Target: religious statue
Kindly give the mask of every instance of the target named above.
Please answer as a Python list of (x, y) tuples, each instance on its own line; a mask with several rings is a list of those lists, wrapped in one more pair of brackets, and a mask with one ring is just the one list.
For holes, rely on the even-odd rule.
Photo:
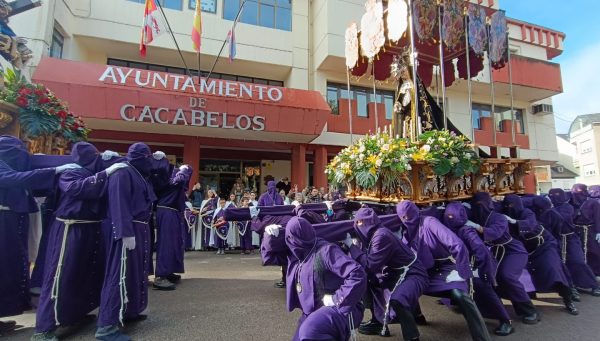
[(394, 115), (392, 121), (393, 129), (393, 133), (401, 137), (410, 139), (414, 137), (414, 119), (416, 116), (413, 112), (414, 106), (412, 102), (414, 101), (414, 93), (415, 89), (413, 80), (411, 79), (409, 62), (407, 53), (404, 53), (398, 56), (394, 56), (394, 60), (391, 66), (392, 77), (398, 82), (398, 88), (393, 109), (394, 109)]
[[(32, 51), (26, 46), (27, 40), (24, 38), (18, 37), (8, 25), (9, 17), (15, 14), (20, 13), (25, 9), (21, 8), (13, 8), (14, 1), (10, 3), (4, 0), (0, 0), (0, 55), (12, 64), (15, 68), (20, 68), (32, 58)], [(40, 2), (29, 2), (27, 9), (34, 7), (39, 6)]]

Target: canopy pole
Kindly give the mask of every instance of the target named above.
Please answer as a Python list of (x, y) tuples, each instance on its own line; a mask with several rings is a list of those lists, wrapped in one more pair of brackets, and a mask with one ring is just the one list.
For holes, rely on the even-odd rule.
[(475, 143), (475, 129), (473, 120), (472, 99), (472, 85), (471, 81), (470, 58), (469, 36), (468, 15), (468, 10), (465, 16), (464, 24), (465, 22), (465, 43), (466, 51), (467, 73), (468, 100), (469, 115), (471, 122), (471, 130), (472, 142)]
[(494, 148), (497, 144), (497, 127), (495, 109), (495, 92), (493, 76), (493, 68), (491, 58), (491, 44), (490, 25), (489, 21), (487, 24), (488, 42), (487, 56), (488, 62), (489, 76), (491, 91), (491, 112), (490, 112), (493, 123), (493, 142)]
[(510, 100), (511, 120), (511, 124), (512, 132), (511, 130), (512, 138), (512, 145), (514, 146), (516, 145), (515, 118), (514, 106), (513, 87), (512, 72), (511, 59), (511, 55), (509, 41), (509, 34), (507, 30), (507, 48), (508, 68), (509, 84)]
[(412, 117), (411, 121), (413, 126), (411, 130), (411, 139), (413, 142), (416, 141), (417, 137), (421, 132), (421, 124), (417, 125), (417, 121), (419, 114), (418, 82), (417, 78), (418, 58), (417, 53), (415, 47), (414, 26), (412, 8), (412, 4), (414, 0), (409, 0), (408, 7), (409, 22), (410, 36), (410, 44), (411, 56), (410, 61), (412, 64), (413, 92), (412, 104), (411, 105)]
[(443, 121), (444, 129), (447, 129), (447, 123), (446, 100), (445, 83), (444, 62), (443, 39), (443, 34), (442, 11), (442, 3), (438, 1), (438, 17), (439, 39), (439, 51), (440, 71), (441, 75), (442, 97), (442, 101)]
[(352, 117), (353, 117), (351, 100), (350, 91), (350, 71), (347, 67), (346, 69), (347, 73), (347, 91), (348, 97), (347, 95), (348, 105), (349, 126), (350, 140), (350, 144), (353, 144), (353, 132)]
[(372, 67), (373, 85), (373, 90), (375, 114), (375, 130), (378, 134), (379, 132), (379, 127), (377, 97), (376, 88), (375, 69), (375, 59), (373, 59)]

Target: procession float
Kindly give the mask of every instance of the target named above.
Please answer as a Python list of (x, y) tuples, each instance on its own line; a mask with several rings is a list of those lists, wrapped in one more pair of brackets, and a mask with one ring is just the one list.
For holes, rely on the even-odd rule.
[(0, 54), (12, 67), (2, 68), (0, 80), (0, 134), (17, 136), (26, 143), (30, 152), (34, 154), (38, 153), (47, 154), (64, 155), (70, 143), (86, 140), (89, 131), (82, 120), (69, 111), (68, 104), (59, 98), (51, 91), (43, 85), (29, 82), (23, 75), (21, 71), (23, 67), (32, 57), (32, 51), (26, 46), (27, 40), (16, 35), (9, 26), (8, 22), (10, 17), (41, 5), (40, 1), (23, 0), (8, 2), (4, 0), (0, 0)]
[[(491, 82), (492, 113), (494, 109), (493, 69), (508, 67), (510, 87), (512, 121), (515, 117), (512, 105), (512, 81), (506, 17), (503, 12), (462, 0), (368, 0), (360, 24), (352, 23), (345, 31), (345, 52), (349, 92), (351, 77), (370, 77), (375, 92), (375, 82), (392, 81), (397, 85), (391, 126), (380, 127), (376, 118), (374, 132), (355, 141), (332, 159), (325, 171), (331, 183), (347, 187), (347, 197), (352, 200), (382, 203), (396, 203), (402, 200), (411, 200), (419, 204), (469, 199), (476, 192), (484, 191), (494, 195), (525, 192), (524, 177), (532, 171), (531, 161), (518, 158), (519, 148), (515, 142), (514, 124), (512, 130), (512, 145), (504, 158), (494, 132), (494, 146), (479, 146), (474, 143), (474, 131), (468, 136), (459, 130), (447, 116), (445, 88), (453, 84), (457, 75), (467, 81), (469, 104), (471, 108), (471, 78), (483, 71), (485, 61)], [(428, 91), (435, 76), (438, 101)]]

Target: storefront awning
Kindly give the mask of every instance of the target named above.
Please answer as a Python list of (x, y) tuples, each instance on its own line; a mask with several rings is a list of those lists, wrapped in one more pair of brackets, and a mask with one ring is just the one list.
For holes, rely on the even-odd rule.
[(260, 140), (302, 143), (308, 143), (322, 133), (331, 109), (319, 92), (215, 79), (208, 80), (176, 74), (114, 66), (44, 58), (37, 67), (33, 76), (34, 81), (44, 84), (69, 104), (72, 111), (83, 118), (90, 128), (110, 130), (211, 137), (233, 139)]

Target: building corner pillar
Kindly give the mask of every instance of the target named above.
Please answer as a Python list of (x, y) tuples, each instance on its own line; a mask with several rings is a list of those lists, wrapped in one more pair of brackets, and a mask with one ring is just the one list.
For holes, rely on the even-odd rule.
[(315, 149), (314, 154), (313, 183), (317, 187), (322, 187), (327, 188), (328, 183), (325, 171), (327, 164), (327, 148), (324, 146), (319, 146)]
[(291, 167), (291, 181), (292, 185), (298, 185), (298, 189), (301, 190), (306, 187), (307, 170), (306, 159), (306, 145), (298, 144), (292, 148)]
[(199, 141), (197, 137), (187, 137), (184, 143), (183, 162), (191, 167), (193, 171), (192, 175), (190, 179), (190, 188), (199, 181), (200, 152), (200, 146)]

